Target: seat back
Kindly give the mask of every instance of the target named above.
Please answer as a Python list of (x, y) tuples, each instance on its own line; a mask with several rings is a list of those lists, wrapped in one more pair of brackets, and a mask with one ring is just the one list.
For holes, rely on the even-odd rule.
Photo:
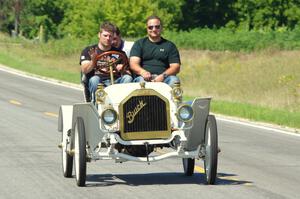
[(81, 72), (81, 84), (83, 85), (83, 89), (84, 101), (87, 102), (91, 102), (91, 93), (90, 93), (88, 85), (89, 79), (91, 76), (85, 74)]

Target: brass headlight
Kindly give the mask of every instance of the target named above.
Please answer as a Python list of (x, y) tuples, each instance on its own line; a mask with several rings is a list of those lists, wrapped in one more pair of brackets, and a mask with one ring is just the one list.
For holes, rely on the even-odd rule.
[(177, 110), (177, 118), (181, 121), (186, 122), (191, 121), (194, 115), (194, 114), (193, 110), (191, 106), (186, 104), (182, 104), (184, 105), (179, 106)]
[(104, 110), (101, 115), (101, 117), (103, 121), (105, 124), (110, 125), (114, 124), (117, 120), (118, 116), (116, 111), (114, 109), (109, 108), (105, 110)]
[(172, 96), (175, 101), (181, 101), (182, 97), (183, 91), (180, 86), (180, 83), (175, 83), (173, 88), (172, 91)]
[(173, 88), (172, 93), (174, 98), (181, 98), (183, 93), (183, 90), (179, 87), (175, 88)]
[(102, 103), (104, 102), (107, 95), (107, 94), (104, 90), (104, 85), (102, 84), (98, 84), (98, 85), (97, 89), (95, 93), (96, 101), (98, 103)]

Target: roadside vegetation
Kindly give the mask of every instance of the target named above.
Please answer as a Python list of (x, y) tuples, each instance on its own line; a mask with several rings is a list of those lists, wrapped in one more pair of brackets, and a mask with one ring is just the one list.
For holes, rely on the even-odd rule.
[[(213, 96), (212, 107), (212, 111), (216, 113), (246, 118), (253, 120), (266, 122), (296, 128), (300, 128), (300, 64), (299, 59), (300, 51), (297, 45), (293, 45), (299, 41), (296, 39), (288, 46), (283, 48), (276, 46), (270, 48), (266, 45), (258, 50), (254, 50), (242, 48), (234, 50), (230, 50), (225, 46), (223, 50), (219, 51), (188, 49), (179, 43), (180, 51), (182, 59), (182, 68), (180, 76), (184, 90), (184, 94), (187, 100), (197, 96), (204, 97), (209, 96)], [(44, 76), (79, 84), (80, 79), (79, 70), (79, 56), (80, 52), (85, 45), (95, 42), (98, 38), (93, 38), (89, 40), (67, 38), (60, 40), (51, 40), (46, 43), (39, 43), (31, 40), (17, 39), (12, 39), (6, 35), (0, 33), (0, 63), (4, 64), (17, 69)], [(222, 32), (219, 32), (216, 38), (223, 37)], [(215, 45), (212, 39), (210, 45)], [(187, 36), (187, 42), (191, 36)], [(168, 33), (165, 37), (169, 37)]]

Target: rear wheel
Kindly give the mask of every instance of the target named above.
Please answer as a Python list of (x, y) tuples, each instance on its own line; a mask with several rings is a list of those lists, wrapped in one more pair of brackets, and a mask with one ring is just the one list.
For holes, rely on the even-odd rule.
[(195, 159), (189, 158), (184, 158), (182, 159), (184, 172), (186, 176), (191, 176), (195, 173), (194, 172)]
[(209, 115), (207, 119), (205, 133), (205, 152), (204, 165), (207, 183), (210, 184), (214, 184), (216, 179), (217, 170), (218, 156), (218, 138), (216, 120), (214, 116), (213, 115)]
[(63, 173), (64, 177), (72, 177), (73, 161), (73, 156), (72, 156), (68, 153), (67, 152), (67, 146), (68, 142), (67, 137), (63, 135), (63, 132), (62, 135), (62, 165)]
[(86, 142), (85, 131), (84, 122), (82, 118), (77, 118), (76, 124), (75, 127), (74, 146), (75, 151), (74, 155), (75, 173), (76, 181), (78, 186), (85, 186), (86, 178)]

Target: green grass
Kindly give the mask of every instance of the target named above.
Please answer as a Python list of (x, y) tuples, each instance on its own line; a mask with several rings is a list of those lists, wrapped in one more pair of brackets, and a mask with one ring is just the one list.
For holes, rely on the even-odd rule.
[(166, 38), (170, 39), (180, 47), (187, 49), (195, 49), (219, 51), (229, 50), (232, 51), (241, 51), (250, 52), (264, 49), (269, 48), (273, 48), (283, 50), (293, 50), (300, 49), (300, 26), (298, 26), (293, 30), (282, 29), (265, 31), (261, 30), (256, 31), (240, 30), (234, 30), (229, 28), (213, 29), (204, 28), (202, 29), (194, 29), (189, 31), (173, 32), (166, 31), (165, 34)]
[(292, 112), (284, 110), (274, 109), (248, 104), (243, 103), (239, 103), (220, 101), (212, 101), (212, 106), (211, 110), (216, 113), (224, 114), (225, 115), (238, 117), (250, 119), (250, 120), (255, 121), (265, 122), (279, 125), (292, 127), (300, 129), (300, 112)]
[(228, 52), (222, 52), (181, 50), (182, 60), (182, 69), (180, 75), (185, 94), (189, 96), (213, 96), (215, 100), (222, 101), (231, 101), (238, 102), (276, 109), (286, 110), (292, 112), (300, 112), (300, 66), (299, 57), (300, 51), (290, 51), (268, 50), (257, 52), (246, 53)]
[(40, 63), (36, 63), (33, 61), (25, 59), (27, 58), (22, 58), (10, 55), (11, 54), (4, 54), (0, 53), (0, 63), (11, 67), (20, 70), (30, 73), (42, 76), (47, 77), (53, 78), (69, 82), (75, 83), (79, 83), (80, 78), (79, 73), (75, 72), (71, 72), (66, 70), (53, 67), (42, 67)]
[[(271, 124), (278, 125), (284, 127), (288, 127), (300, 129), (300, 112), (293, 112), (282, 109), (274, 109), (245, 103), (216, 100), (212, 97), (210, 111), (216, 114), (220, 114), (228, 116), (237, 117), (247, 119), (251, 121), (263, 122)], [(183, 101), (192, 101), (195, 97), (185, 96)]]

